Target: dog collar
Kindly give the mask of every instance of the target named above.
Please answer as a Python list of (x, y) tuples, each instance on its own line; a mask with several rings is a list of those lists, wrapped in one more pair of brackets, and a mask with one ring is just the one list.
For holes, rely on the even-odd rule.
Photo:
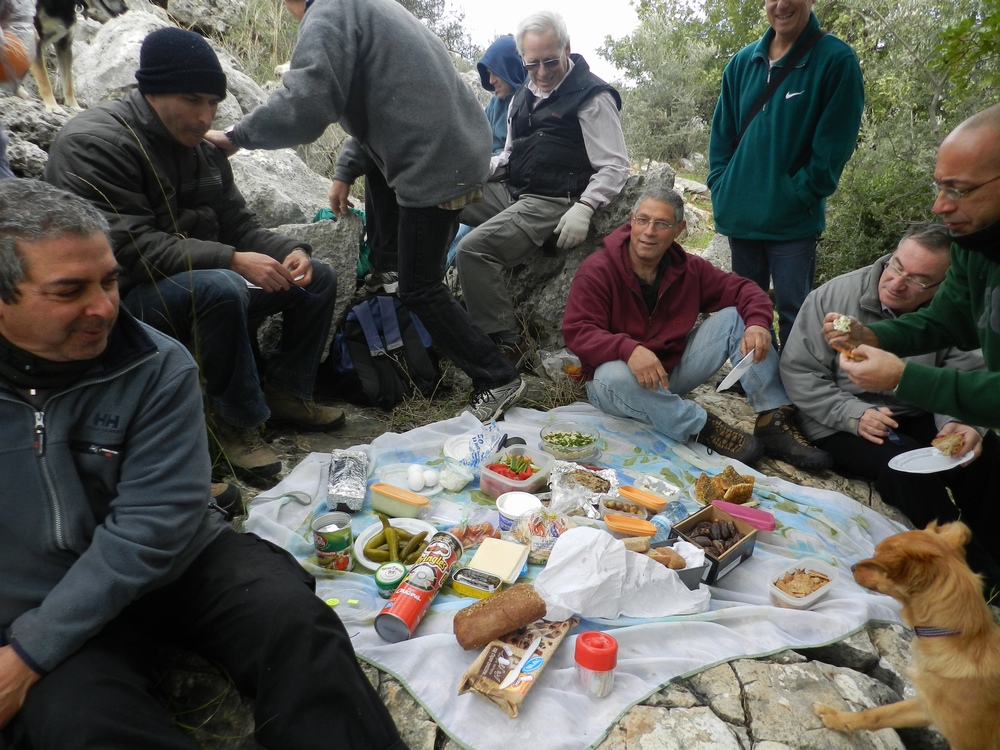
[(944, 629), (933, 627), (914, 627), (914, 633), (919, 637), (937, 637), (955, 635), (961, 634), (961, 630)]

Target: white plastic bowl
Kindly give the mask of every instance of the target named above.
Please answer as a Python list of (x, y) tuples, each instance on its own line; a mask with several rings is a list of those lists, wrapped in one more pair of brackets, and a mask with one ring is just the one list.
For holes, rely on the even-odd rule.
[[(382, 529), (381, 521), (377, 521), (366, 528), (357, 536), (354, 545), (354, 549), (356, 561), (368, 570), (375, 571), (382, 563), (372, 561), (364, 555), (364, 546)], [(392, 527), (402, 529), (413, 534), (418, 534), (424, 531), (428, 532), (428, 537), (434, 534), (437, 530), (433, 525), (419, 519), (400, 517), (389, 519)]]
[[(780, 607), (803, 610), (809, 609), (821, 599), (826, 596), (836, 583), (839, 577), (839, 571), (823, 561), (816, 558), (807, 557), (791, 562), (782, 568), (780, 572), (769, 579), (768, 587), (772, 603)], [(798, 569), (817, 572), (829, 577), (829, 582), (805, 597), (798, 598), (785, 593), (774, 584), (786, 575)]]

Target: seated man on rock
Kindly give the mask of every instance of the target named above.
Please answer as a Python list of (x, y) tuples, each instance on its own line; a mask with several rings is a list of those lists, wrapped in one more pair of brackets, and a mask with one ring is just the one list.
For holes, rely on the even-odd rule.
[[(883, 501), (901, 510), (920, 529), (933, 520), (955, 520), (960, 509), (967, 520), (985, 502), (982, 488), (990, 486), (1000, 464), (1000, 440), (993, 434), (944, 414), (935, 414), (898, 398), (892, 390), (873, 392), (853, 383), (840, 366), (839, 354), (828, 345), (822, 331), (827, 311), (835, 310), (868, 326), (928, 307), (952, 265), (949, 252), (953, 237), (943, 224), (918, 224), (906, 231), (894, 252), (870, 265), (835, 278), (808, 294), (781, 354), (780, 373), (786, 391), (800, 410), (800, 429), (813, 444), (831, 454), (836, 471), (873, 481)], [(929, 446), (934, 437), (955, 433), (963, 435), (963, 452), (982, 450), (982, 454), (956, 469), (926, 474), (912, 474), (888, 468), (889, 461), (904, 453)], [(903, 363), (966, 372), (985, 369), (981, 350), (964, 351), (951, 347), (903, 358)], [(967, 552), (971, 567), (1000, 582), (1000, 567), (984, 550), (975, 530)]]
[(471, 204), (462, 211), (462, 222), (477, 227), (459, 243), (457, 266), (466, 307), (479, 327), (501, 345), (501, 349), (518, 368), (524, 364), (528, 353), (503, 277), (503, 272), (527, 261), (555, 232), (559, 249), (575, 247), (588, 236), (592, 214), (620, 194), (629, 174), (629, 163), (618, 111), (622, 105), (617, 91), (592, 73), (582, 56), (570, 53), (570, 39), (563, 17), (547, 10), (521, 20), (514, 37), (529, 79), (514, 93), (509, 109), (506, 149), (490, 161), (493, 180), (506, 171), (507, 181), (486, 183), (483, 202)]
[[(226, 77), (213, 50), (200, 35), (168, 26), (150, 33), (141, 44), (138, 90), (77, 115), (59, 133), (50, 150), (44, 179), (91, 201), (109, 219), (114, 254), (123, 268), (120, 281), (123, 304), (134, 316), (190, 345), (200, 364), (217, 437), (230, 466), (240, 477), (272, 477), (280, 471), (280, 459), (261, 438), (261, 426), (268, 421), (314, 431), (339, 427), (345, 419), (342, 410), (315, 404), (312, 399), (316, 371), (327, 341), (335, 299), (336, 277), (332, 269), (311, 259), (308, 245), (263, 228), (239, 191), (225, 155), (203, 139), (226, 92)], [(248, 323), (282, 313), (280, 348), (268, 354), (262, 373), (258, 371)]]
[[(602, 248), (584, 260), (572, 281), (563, 322), (565, 345), (581, 359), (590, 403), (612, 415), (636, 418), (682, 444), (693, 439), (718, 453), (751, 465), (765, 453), (800, 468), (813, 470), (830, 468), (832, 457), (807, 443), (794, 424), (795, 412), (779, 378), (777, 353), (771, 346), (772, 305), (767, 295), (751, 281), (721, 270), (701, 258), (688, 254), (675, 240), (685, 229), (683, 199), (670, 189), (651, 188), (638, 197), (629, 221), (606, 238)], [(734, 364), (753, 349), (753, 366), (739, 379), (758, 418), (752, 436), (730, 425), (683, 396), (710, 378), (728, 358)], [(699, 325), (698, 317), (705, 312), (711, 315)]]
[(2, 180), (0, 188), (0, 418), (0, 642), (0, 745), (11, 749), (120, 748), (178, 750), (196, 747), (161, 704), (156, 657), (164, 645), (194, 651), (219, 666), (242, 695), (254, 698), (255, 739), (262, 747), (289, 750), (315, 748), (319, 737), (336, 737), (342, 747), (399, 750), (405, 748), (390, 716), (358, 664), (347, 632), (333, 611), (314, 593), (315, 581), (289, 554), (254, 535), (237, 533), (209, 505), (210, 464), (197, 365), (185, 347), (119, 308), (118, 280), (122, 270), (111, 249), (103, 214), (76, 196), (35, 180)]

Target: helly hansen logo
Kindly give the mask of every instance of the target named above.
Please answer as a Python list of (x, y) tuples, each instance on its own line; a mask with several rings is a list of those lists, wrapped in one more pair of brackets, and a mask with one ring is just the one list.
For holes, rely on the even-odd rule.
[(106, 429), (115, 430), (119, 428), (120, 419), (120, 415), (107, 413), (95, 413), (92, 419), (92, 426), (105, 428)]

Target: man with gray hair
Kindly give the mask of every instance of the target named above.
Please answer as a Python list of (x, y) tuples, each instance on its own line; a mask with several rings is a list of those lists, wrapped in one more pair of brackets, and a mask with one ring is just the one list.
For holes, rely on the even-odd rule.
[(356, 660), (348, 634), (334, 612), (314, 594), (315, 581), (289, 554), (252, 534), (236, 533), (209, 504), (211, 472), (198, 367), (184, 346), (120, 309), (118, 287), (121, 269), (112, 252), (105, 217), (85, 201), (43, 182), (0, 180), (0, 521), (0, 741), (7, 748), (134, 748), (176, 750), (195, 746), (160, 703), (156, 655), (165, 646), (194, 651), (219, 666), (240, 693), (255, 698), (256, 741), (265, 748), (315, 748), (317, 737), (334, 736), (346, 747), (400, 750), (404, 747), (389, 715)]
[[(562, 324), (566, 344), (582, 361), (588, 397), (593, 405), (610, 414), (638, 419), (681, 444), (693, 439), (717, 453), (751, 465), (765, 453), (802, 469), (829, 469), (831, 457), (807, 443), (794, 424), (795, 413), (778, 375), (778, 354), (771, 345), (770, 326), (773, 313), (770, 298), (751, 281), (719, 269), (699, 257), (687, 254), (675, 240), (685, 229), (683, 200), (671, 189), (655, 188), (645, 191), (634, 204), (629, 221), (606, 238), (602, 249), (584, 259), (572, 283)], [(683, 396), (709, 379), (728, 358), (734, 365), (751, 353), (753, 363), (740, 379), (757, 419), (752, 436), (734, 427)], [(697, 323), (700, 314), (710, 314), (704, 322)]]
[(591, 72), (582, 56), (570, 53), (570, 39), (563, 17), (545, 10), (520, 21), (514, 39), (529, 77), (510, 102), (505, 150), (491, 160), (492, 181), (486, 185), (484, 201), (467, 207), (462, 214), (462, 222), (477, 227), (459, 243), (457, 264), (465, 305), (480, 328), (492, 337), (517, 367), (524, 364), (528, 351), (505, 284), (504, 271), (526, 262), (555, 232), (559, 249), (575, 247), (587, 237), (593, 213), (619, 195), (628, 177), (629, 164), (618, 112), (622, 103), (618, 92)]

